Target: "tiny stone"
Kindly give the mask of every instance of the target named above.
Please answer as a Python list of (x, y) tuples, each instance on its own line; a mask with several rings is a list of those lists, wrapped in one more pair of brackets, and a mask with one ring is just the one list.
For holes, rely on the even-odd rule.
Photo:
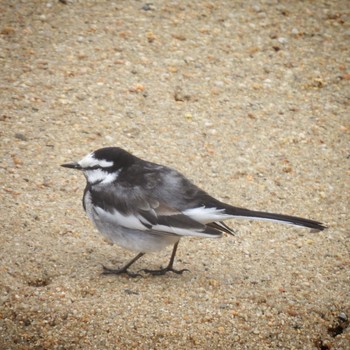
[(341, 312), (338, 316), (338, 317), (341, 321), (345, 321), (344, 322), (348, 320), (348, 319), (347, 315), (343, 312)]
[(28, 139), (24, 134), (20, 133), (16, 133), (15, 135), (15, 139), (16, 138), (22, 141), (27, 141)]
[(254, 11), (258, 13), (262, 11), (260, 6), (258, 5), (253, 5), (252, 7)]
[(152, 3), (147, 3), (143, 5), (142, 10), (147, 11), (151, 11), (152, 9)]
[(279, 37), (277, 40), (278, 42), (282, 44), (286, 44), (288, 41), (289, 40), (283, 37)]

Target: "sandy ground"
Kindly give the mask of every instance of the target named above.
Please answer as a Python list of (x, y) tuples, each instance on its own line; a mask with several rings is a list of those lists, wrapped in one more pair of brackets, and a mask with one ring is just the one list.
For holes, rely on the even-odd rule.
[[(349, 202), (349, 124), (350, 38), (348, 1), (157, 1), (147, 4), (141, 1), (46, 1), (2, 0), (0, 4), (0, 85), (1, 184), (0, 289), (0, 349), (12, 349), (350, 349)], [(176, 267), (191, 270), (181, 275), (135, 278), (101, 275), (101, 264), (119, 266), (132, 257), (132, 253), (103, 241), (86, 217), (80, 204), (85, 183), (82, 175), (60, 167), (61, 163), (79, 159), (88, 152), (107, 145), (120, 146), (143, 158), (175, 167), (213, 195), (234, 205), (307, 217), (326, 223), (330, 227), (321, 233), (276, 224), (241, 221), (229, 222), (237, 231), (236, 236), (213, 240), (183, 239), (179, 247)], [(135, 264), (134, 270), (158, 267), (167, 263), (168, 251), (148, 255)]]

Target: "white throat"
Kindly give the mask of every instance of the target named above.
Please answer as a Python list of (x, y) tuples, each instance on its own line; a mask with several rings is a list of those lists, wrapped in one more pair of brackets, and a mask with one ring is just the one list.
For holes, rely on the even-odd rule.
[(112, 173), (105, 171), (104, 170), (99, 168), (100, 169), (84, 170), (84, 174), (86, 178), (88, 183), (92, 185), (97, 184), (107, 184), (111, 183), (116, 180), (120, 172), (120, 170), (117, 171)]

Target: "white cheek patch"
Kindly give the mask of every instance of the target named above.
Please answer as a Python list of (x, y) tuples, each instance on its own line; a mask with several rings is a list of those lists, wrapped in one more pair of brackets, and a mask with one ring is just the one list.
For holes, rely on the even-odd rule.
[(102, 160), (101, 159), (99, 160), (94, 157), (94, 153), (90, 153), (78, 162), (78, 163), (83, 169), (86, 168), (97, 166), (104, 167), (109, 167), (113, 166), (113, 162), (112, 161)]
[(84, 173), (88, 182), (91, 184), (97, 184), (95, 183), (106, 184), (111, 183), (116, 180), (118, 176), (120, 171), (115, 172), (111, 173), (107, 172), (102, 169), (95, 169), (91, 170), (85, 170)]

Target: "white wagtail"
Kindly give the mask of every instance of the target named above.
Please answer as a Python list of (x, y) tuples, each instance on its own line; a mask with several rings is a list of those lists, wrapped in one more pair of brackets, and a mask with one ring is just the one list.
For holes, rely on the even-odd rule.
[(266, 220), (311, 228), (315, 230), (322, 230), (327, 227), (319, 222), (307, 219), (291, 216), (251, 210), (232, 206), (224, 203), (214, 198), (192, 183), (178, 171), (168, 167), (143, 160), (120, 148), (114, 147), (106, 147), (89, 154), (79, 161), (61, 165), (65, 167), (80, 170), (84, 173), (87, 183), (83, 197), (83, 205), (88, 217), (92, 220), (99, 231), (108, 239), (124, 248), (138, 252), (136, 256), (121, 268), (117, 269), (104, 268), (104, 274), (127, 274), (132, 277), (140, 275), (128, 271), (129, 267), (147, 252), (159, 251), (169, 245), (173, 245), (173, 250), (168, 266), (158, 270), (143, 269), (142, 271), (155, 275), (162, 275), (169, 271), (180, 274), (187, 270), (174, 270), (173, 265), (178, 245), (180, 240), (183, 236), (206, 237), (220, 238), (223, 233), (233, 234), (232, 230), (222, 221), (238, 217), (244, 217), (249, 219)]

